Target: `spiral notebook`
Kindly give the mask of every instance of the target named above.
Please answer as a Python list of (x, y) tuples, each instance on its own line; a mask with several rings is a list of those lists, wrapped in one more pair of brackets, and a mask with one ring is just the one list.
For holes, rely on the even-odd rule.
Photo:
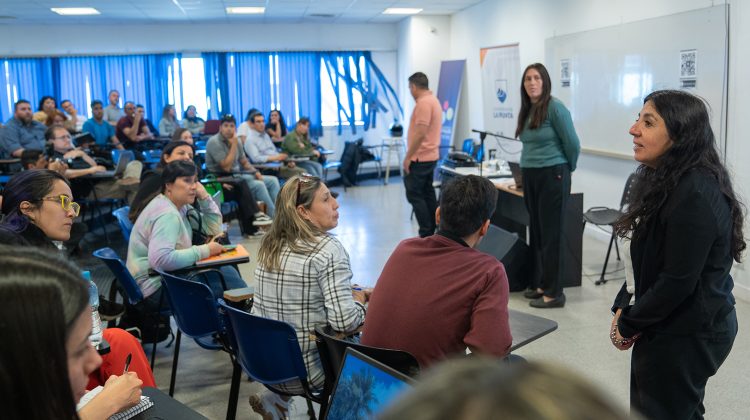
[[(109, 418), (109, 420), (127, 420), (143, 412), (154, 405), (148, 396), (143, 396), (142, 394), (140, 403), (127, 410), (117, 413)], [(77, 405), (76, 410), (79, 411), (104, 389), (102, 386), (98, 386), (84, 395)]]

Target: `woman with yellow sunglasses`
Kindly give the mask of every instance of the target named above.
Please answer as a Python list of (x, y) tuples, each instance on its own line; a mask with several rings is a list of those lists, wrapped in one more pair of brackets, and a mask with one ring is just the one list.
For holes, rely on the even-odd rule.
[(73, 222), (80, 212), (80, 205), (73, 201), (70, 185), (66, 179), (58, 173), (50, 170), (31, 170), (17, 174), (11, 178), (2, 193), (2, 213), (4, 217), (0, 226), (0, 243), (7, 244), (26, 245), (51, 248), (57, 248), (53, 241), (67, 241), (70, 237)]

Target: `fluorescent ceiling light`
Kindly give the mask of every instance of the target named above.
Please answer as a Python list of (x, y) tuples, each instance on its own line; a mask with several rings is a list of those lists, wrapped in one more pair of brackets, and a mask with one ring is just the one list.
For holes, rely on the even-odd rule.
[(98, 15), (101, 13), (97, 9), (90, 7), (73, 7), (69, 8), (51, 8), (51, 11), (60, 15), (76, 16), (83, 15)]
[(387, 8), (381, 13), (383, 14), (402, 15), (411, 15), (420, 13), (423, 9), (419, 8)]
[(263, 14), (265, 11), (265, 7), (226, 7), (226, 12), (229, 14)]

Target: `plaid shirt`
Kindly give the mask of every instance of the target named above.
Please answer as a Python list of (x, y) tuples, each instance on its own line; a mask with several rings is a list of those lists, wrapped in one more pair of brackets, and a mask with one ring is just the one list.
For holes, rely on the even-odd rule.
[(352, 333), (364, 323), (366, 307), (353, 299), (351, 284), (352, 273), (348, 254), (339, 241), (331, 235), (325, 235), (316, 243), (311, 251), (305, 254), (295, 253), (288, 247), (284, 247), (281, 252), (279, 272), (272, 272), (259, 265), (254, 272), (257, 281), (252, 312), (256, 315), (289, 323), (295, 328), (308, 374), (308, 380), (312, 387), (320, 389), (324, 381), (324, 375), (315, 343), (313, 338), (315, 326), (328, 324), (337, 332)]

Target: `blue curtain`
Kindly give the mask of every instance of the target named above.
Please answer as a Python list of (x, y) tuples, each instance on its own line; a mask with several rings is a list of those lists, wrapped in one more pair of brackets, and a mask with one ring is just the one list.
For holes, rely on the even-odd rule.
[[(374, 63), (370, 51), (357, 51), (353, 52), (332, 52), (322, 53), (321, 57), (327, 70), (327, 76), (330, 81), (337, 99), (338, 117), (338, 133), (342, 134), (344, 122), (348, 123), (353, 135), (357, 132), (356, 123), (358, 113), (364, 123), (364, 130), (367, 131), (370, 127), (374, 128), (377, 120), (377, 112), (384, 112), (391, 110), (393, 114), (403, 117), (403, 111), (394, 90)], [(360, 109), (356, 109), (353, 96), (356, 91), (362, 98)], [(387, 101), (388, 106), (384, 105), (383, 100)]]
[(287, 124), (291, 130), (299, 117), (305, 116), (310, 118), (310, 136), (319, 137), (323, 135), (321, 113), (320, 54), (316, 52), (279, 52), (278, 57), (278, 81), (279, 107), (286, 119)]
[(227, 79), (229, 90), (227, 94), (231, 112), (237, 116), (238, 124), (244, 120), (249, 109), (256, 108), (265, 114), (271, 109), (271, 73), (269, 53), (263, 52), (256, 53), (231, 53), (227, 55)]
[(206, 89), (206, 96), (209, 102), (208, 119), (218, 119), (223, 114), (232, 112), (229, 103), (229, 86), (227, 80), (227, 53), (217, 52), (201, 53), (204, 63), (204, 69)]
[[(23, 99), (30, 101), (33, 111), (37, 110), (41, 97), (48, 95), (59, 99), (59, 86), (56, 74), (59, 70), (59, 66), (56, 58), (7, 58), (7, 67), (8, 73), (6, 81), (10, 86), (10, 92), (2, 92), (3, 96), (10, 94), (11, 102)], [(5, 115), (8, 119), (12, 117), (12, 106), (9, 114)]]

